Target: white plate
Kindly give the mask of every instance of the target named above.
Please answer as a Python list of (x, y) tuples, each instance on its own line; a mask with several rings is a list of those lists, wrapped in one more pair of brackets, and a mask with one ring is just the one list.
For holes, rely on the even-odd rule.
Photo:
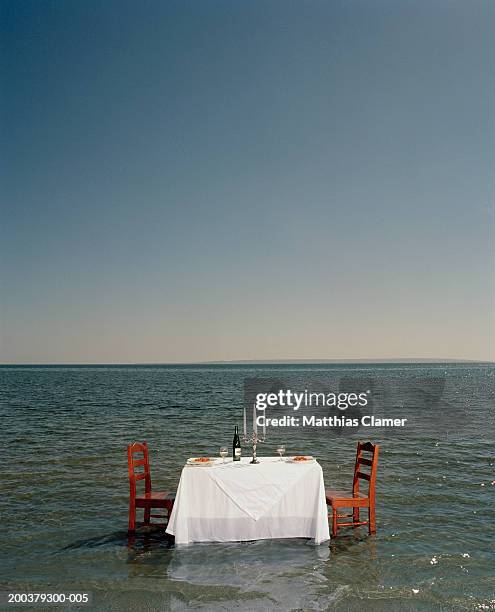
[(212, 457), (208, 458), (207, 457), (208, 461), (195, 461), (199, 458), (191, 458), (187, 460), (187, 465), (190, 466), (196, 467), (201, 466), (205, 467), (206, 466), (211, 466), (215, 463), (216, 459), (217, 458), (210, 458)]
[[(301, 464), (306, 464), (317, 461), (315, 460), (314, 456), (307, 456), (299, 455), (297, 456), (291, 456), (286, 458), (286, 461), (290, 463)], [(307, 459), (303, 461), (296, 461), (295, 458), (298, 457), (304, 457)]]

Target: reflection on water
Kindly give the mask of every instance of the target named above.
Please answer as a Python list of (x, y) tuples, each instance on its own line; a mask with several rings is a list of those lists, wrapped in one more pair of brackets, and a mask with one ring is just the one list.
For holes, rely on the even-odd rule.
[[(6, 521), (1, 537), (1, 588), (23, 590), (44, 588), (94, 591), (96, 610), (232, 610), (327, 610), (359, 610), (365, 605), (367, 610), (495, 609), (493, 526), (495, 522), (494, 415), (495, 387), (493, 366), (434, 366), (359, 366), (311, 368), (311, 378), (320, 376), (327, 385), (360, 377), (376, 390), (374, 410), (387, 405), (400, 413), (402, 407), (429, 414), (436, 427), (397, 432), (374, 431), (373, 440), (382, 444), (377, 483), (378, 535), (370, 539), (365, 529), (343, 530), (330, 545), (316, 546), (302, 539), (220, 544), (201, 544), (178, 548), (161, 530), (140, 531), (131, 539), (126, 535), (128, 491), (125, 445), (133, 439), (147, 439), (151, 450), (152, 478), (156, 489), (176, 489), (183, 461), (191, 455), (216, 453), (221, 444), (230, 445), (234, 424), (240, 423), (244, 379), (250, 376), (305, 380), (309, 366), (280, 368), (221, 367), (213, 368), (0, 368), (0, 399), (4, 444), (13, 468), (2, 473), (2, 494)], [(351, 481), (356, 441), (364, 432), (327, 436), (272, 431), (260, 454), (274, 454), (277, 442), (286, 442), (288, 453), (308, 452), (320, 458), (327, 488), (347, 488)], [(418, 390), (418, 380), (432, 380)]]
[[(208, 547), (208, 562), (205, 563), (205, 551), (200, 547), (187, 550), (177, 550), (168, 568), (168, 578), (175, 581), (181, 581), (200, 586), (233, 587), (237, 590), (235, 599), (244, 602), (250, 601), (254, 605), (266, 605), (268, 600), (286, 609), (304, 607), (304, 601), (310, 599), (316, 602), (321, 599), (319, 588), (324, 580), (323, 572), (324, 562), (331, 556), (327, 546), (316, 547), (304, 541), (297, 542), (291, 541), (260, 541), (247, 543), (243, 545), (216, 545)], [(322, 597), (327, 600), (328, 593)]]

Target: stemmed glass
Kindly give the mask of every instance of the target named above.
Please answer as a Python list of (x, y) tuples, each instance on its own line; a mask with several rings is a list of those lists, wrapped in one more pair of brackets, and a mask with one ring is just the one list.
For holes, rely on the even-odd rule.
[(222, 458), (222, 463), (225, 463), (225, 458), (228, 454), (228, 448), (224, 446), (223, 445), (220, 449), (220, 455)]
[(282, 460), (283, 462), (283, 455), (285, 452), (285, 445), (283, 444), (279, 444), (277, 447), (277, 453), (279, 454), (281, 462)]

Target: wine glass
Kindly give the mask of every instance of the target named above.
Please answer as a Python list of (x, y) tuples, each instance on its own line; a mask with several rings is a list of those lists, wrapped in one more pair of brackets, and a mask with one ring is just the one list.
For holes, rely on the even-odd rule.
[(224, 446), (223, 445), (220, 449), (220, 455), (222, 458), (222, 463), (225, 463), (225, 458), (228, 454), (228, 448)]
[(279, 454), (281, 462), (282, 460), (283, 462), (283, 455), (285, 452), (285, 445), (283, 444), (279, 444), (277, 447), (277, 453)]

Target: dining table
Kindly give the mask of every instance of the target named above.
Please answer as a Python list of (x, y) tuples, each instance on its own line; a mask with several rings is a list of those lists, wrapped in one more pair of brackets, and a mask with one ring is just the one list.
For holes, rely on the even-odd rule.
[(249, 458), (243, 458), (239, 461), (217, 459), (201, 464), (185, 465), (182, 471), (174, 505), (166, 531), (175, 537), (175, 543), (180, 545), (198, 542), (228, 542), (283, 538), (308, 538), (318, 545), (330, 539), (323, 473), (320, 464), (313, 458), (300, 461), (277, 457), (258, 457), (259, 464), (251, 464)]

